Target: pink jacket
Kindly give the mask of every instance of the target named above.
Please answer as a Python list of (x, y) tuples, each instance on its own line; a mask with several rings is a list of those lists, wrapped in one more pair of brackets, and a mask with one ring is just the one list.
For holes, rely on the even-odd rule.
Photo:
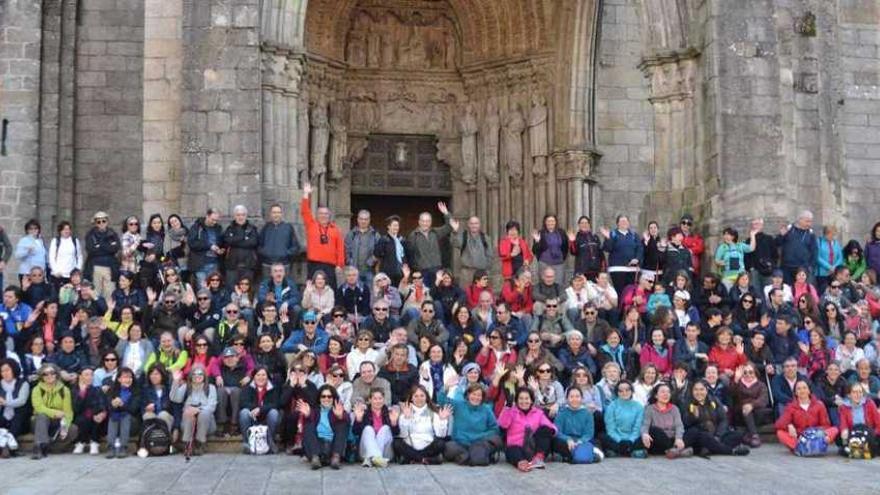
[(506, 430), (506, 442), (507, 446), (523, 446), (526, 429), (530, 429), (534, 433), (540, 426), (546, 426), (556, 432), (556, 426), (549, 420), (541, 409), (533, 407), (525, 414), (518, 407), (506, 407), (501, 413), (498, 419), (498, 425), (502, 428)]

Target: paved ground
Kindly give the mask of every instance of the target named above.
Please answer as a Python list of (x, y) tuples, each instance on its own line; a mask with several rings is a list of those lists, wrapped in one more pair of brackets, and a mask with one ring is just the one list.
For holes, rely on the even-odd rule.
[(102, 457), (56, 455), (40, 462), (22, 458), (0, 462), (0, 493), (8, 495), (93, 494), (174, 494), (330, 494), (363, 495), (386, 493), (395, 494), (450, 494), (523, 493), (544, 495), (566, 493), (648, 493), (652, 495), (698, 493), (733, 494), (875, 494), (880, 492), (880, 461), (851, 461), (837, 457), (818, 459), (796, 458), (777, 445), (766, 445), (747, 457), (706, 459), (698, 458), (671, 461), (661, 458), (644, 460), (612, 459), (596, 465), (582, 466), (550, 464), (545, 471), (522, 475), (506, 464), (483, 468), (464, 468), (452, 465), (432, 466), (394, 466), (379, 470), (347, 465), (337, 472), (326, 469), (314, 473), (296, 457), (281, 456), (263, 457), (223, 454), (209, 454), (186, 463), (181, 456), (145, 459), (106, 460)]

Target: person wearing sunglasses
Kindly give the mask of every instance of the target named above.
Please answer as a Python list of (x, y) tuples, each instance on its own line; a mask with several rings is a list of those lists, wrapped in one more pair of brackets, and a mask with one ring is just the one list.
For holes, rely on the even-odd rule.
[(349, 416), (346, 412), (335, 390), (332, 386), (325, 384), (318, 391), (316, 404), (312, 404), (304, 400), (297, 400), (296, 405), (298, 413), (304, 418), (303, 449), (304, 456), (309, 462), (312, 469), (316, 470), (328, 465), (334, 470), (340, 469), (347, 444), (349, 428)]
[(104, 212), (98, 211), (93, 217), (93, 226), (85, 236), (85, 247), (87, 255), (84, 273), (84, 279), (94, 282), (97, 293), (105, 299), (110, 298), (115, 287), (114, 281), (118, 275), (119, 263), (117, 256), (122, 246), (119, 236), (109, 225), (109, 216)]
[(547, 348), (558, 354), (559, 350), (564, 342), (564, 335), (576, 329), (565, 314), (562, 307), (563, 301), (553, 298), (545, 300), (543, 313), (535, 316), (532, 321), (530, 332), (537, 332), (540, 336), (542, 341)]
[(32, 459), (38, 459), (47, 457), (50, 444), (56, 442), (63, 447), (78, 437), (78, 427), (73, 423), (74, 417), (72, 402), (72, 391), (59, 380), (59, 368), (52, 364), (44, 364), (39, 371), (39, 380), (31, 394), (31, 403), (34, 414), (34, 442)]
[(418, 345), (420, 338), (426, 336), (445, 347), (448, 345), (449, 335), (448, 329), (436, 315), (436, 307), (434, 302), (426, 301), (421, 304), (419, 317), (411, 320), (407, 326), (408, 340), (411, 345)]
[(351, 382), (346, 380), (347, 374), (345, 368), (338, 365), (332, 365), (325, 374), (325, 383), (334, 387), (346, 411), (350, 412), (351, 397), (353, 390), (353, 386)]
[(246, 339), (250, 339), (252, 335), (251, 325), (243, 316), (239, 307), (233, 303), (228, 303), (223, 310), (223, 317), (216, 327), (215, 342), (221, 347), (231, 344), (236, 337), (242, 337)]
[(142, 258), (142, 251), (139, 249), (142, 241), (140, 221), (138, 217), (133, 215), (126, 218), (121, 227), (121, 232), (120, 269), (134, 273), (138, 271), (140, 262)]
[(172, 402), (182, 405), (180, 441), (186, 444), (193, 442), (193, 454), (199, 456), (203, 454), (208, 435), (216, 430), (217, 426), (214, 416), (218, 401), (217, 387), (208, 382), (206, 370), (198, 365), (193, 368), (186, 382), (180, 373), (174, 373), (170, 395)]
[(198, 335), (206, 336), (210, 342), (216, 342), (216, 333), (222, 317), (220, 309), (214, 306), (210, 291), (207, 289), (200, 289), (197, 294), (196, 299), (196, 305), (188, 310), (188, 315), (189, 325), (183, 325), (177, 331), (179, 341), (183, 346), (188, 347), (190, 342)]
[(305, 312), (302, 318), (302, 329), (294, 330), (281, 346), (281, 351), (287, 354), (292, 354), (308, 350), (318, 355), (326, 352), (328, 343), (329, 336), (325, 330), (320, 327), (317, 313), (310, 310)]

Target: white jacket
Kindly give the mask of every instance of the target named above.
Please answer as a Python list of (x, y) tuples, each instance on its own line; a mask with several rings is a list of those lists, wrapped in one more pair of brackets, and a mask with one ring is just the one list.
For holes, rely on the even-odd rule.
[[(424, 386), (428, 390), (429, 398), (433, 399), (434, 387), (433, 378), (430, 371), (430, 362), (426, 359), (419, 367), (419, 384)], [(451, 365), (445, 364), (443, 371), (443, 383), (440, 387), (445, 387), (445, 384), (452, 378), (458, 379), (459, 375)]]
[(69, 278), (71, 272), (75, 269), (82, 270), (83, 266), (84, 247), (74, 236), (67, 238), (53, 238), (50, 242), (48, 261), (51, 272), (55, 277)]
[(425, 448), (433, 442), (435, 438), (442, 438), (447, 436), (448, 428), (448, 420), (441, 419), (438, 414), (429, 408), (427, 404), (421, 408), (413, 406), (413, 414), (410, 419), (402, 415), (399, 420), (399, 437), (403, 439), (405, 443), (417, 450), (421, 450)]

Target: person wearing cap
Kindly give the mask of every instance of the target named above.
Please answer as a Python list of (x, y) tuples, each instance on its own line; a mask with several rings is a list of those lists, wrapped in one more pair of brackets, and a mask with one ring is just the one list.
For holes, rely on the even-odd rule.
[(99, 211), (93, 217), (93, 226), (86, 235), (85, 239), (87, 256), (84, 273), (84, 278), (94, 282), (97, 293), (105, 299), (111, 297), (112, 293), (115, 288), (115, 281), (118, 275), (119, 265), (117, 254), (121, 248), (121, 242), (118, 235), (109, 225), (109, 217), (104, 211)]
[(205, 216), (197, 219), (190, 228), (187, 235), (187, 245), (189, 246), (188, 267), (195, 275), (197, 282), (197, 288), (205, 287), (208, 275), (219, 270), (221, 258), (225, 252), (225, 247), (222, 227), (219, 225), (220, 212), (210, 207), (206, 212)]
[(47, 456), (50, 444), (55, 442), (65, 446), (78, 437), (78, 427), (73, 423), (74, 417), (72, 402), (72, 391), (59, 380), (59, 368), (52, 364), (44, 364), (38, 373), (40, 378), (31, 393), (31, 403), (34, 413), (34, 444), (32, 458), (36, 460)]
[(679, 225), (683, 235), (682, 244), (691, 252), (693, 272), (698, 277), (701, 273), (701, 258), (704, 252), (705, 248), (704, 240), (699, 234), (694, 231), (694, 218), (691, 214), (687, 213), (681, 217)]
[(219, 430), (231, 435), (238, 430), (238, 416), (241, 392), (243, 387), (247, 386), (251, 380), (246, 364), (234, 347), (226, 347), (221, 354), (219, 365), (214, 369), (214, 373), (209, 373), (209, 377), (213, 379), (217, 389), (218, 405), (216, 411), (216, 417)]
[(238, 415), (245, 452), (249, 452), (247, 444), (248, 430), (252, 425), (264, 424), (268, 427), (267, 438), (270, 453), (276, 454), (278, 450), (274, 439), (276, 430), (281, 420), (281, 416), (278, 409), (279, 403), (279, 390), (276, 385), (272, 383), (269, 377), (269, 371), (263, 367), (259, 367), (254, 370), (252, 382), (243, 388), (241, 395), (241, 408)]
[(673, 227), (667, 230), (667, 236), (668, 242), (666, 243), (663, 255), (664, 260), (663, 283), (666, 285), (671, 285), (678, 274), (682, 271), (686, 272), (690, 277), (693, 277), (693, 259), (692, 254), (688, 248), (683, 244), (684, 234), (680, 227)]
[(676, 325), (675, 335), (683, 334), (685, 328), (689, 323), (694, 322), (699, 323), (701, 319), (700, 314), (697, 308), (690, 304), (690, 293), (686, 290), (677, 290), (672, 293), (672, 311), (675, 318), (675, 327)]
[(194, 441), (193, 451), (194, 455), (202, 455), (208, 434), (217, 429), (214, 415), (217, 405), (217, 390), (213, 384), (208, 383), (205, 369), (198, 365), (193, 367), (187, 381), (183, 380), (182, 374), (175, 372), (170, 394), (172, 402), (183, 405), (183, 410), (181, 418), (181, 441), (185, 444)]
[(332, 221), (332, 214), (329, 208), (325, 206), (319, 206), (315, 217), (312, 212), (310, 195), (312, 191), (311, 183), (304, 183), (300, 208), (306, 235), (306, 256), (308, 277), (312, 278), (317, 271), (323, 271), (327, 279), (327, 284), (334, 290), (336, 286), (336, 274), (345, 264), (345, 249), (343, 236), (337, 224)]
[(294, 354), (308, 349), (318, 355), (324, 353), (327, 349), (329, 336), (323, 328), (320, 328), (317, 314), (313, 311), (309, 310), (304, 313), (302, 319), (303, 328), (293, 331), (281, 346), (281, 351), (287, 354)]

